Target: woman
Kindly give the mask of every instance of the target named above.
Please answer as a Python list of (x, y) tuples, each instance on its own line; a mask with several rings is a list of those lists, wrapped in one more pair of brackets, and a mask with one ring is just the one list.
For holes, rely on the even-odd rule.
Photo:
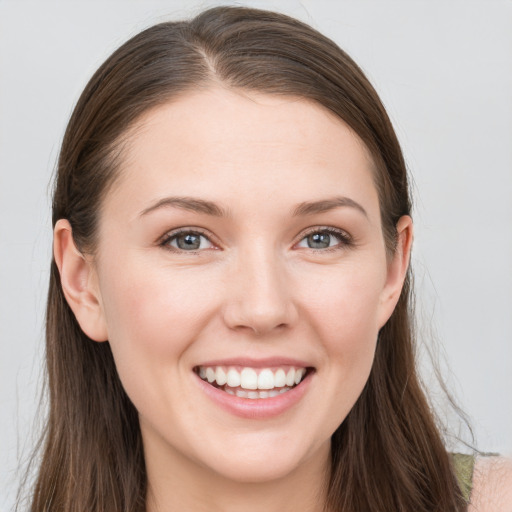
[[(192, 510), (465, 511), (472, 478), (462, 478), (444, 446), (415, 372), (410, 316), (409, 255), (413, 236), (406, 170), (398, 142), (379, 98), (355, 63), (332, 42), (305, 25), (283, 15), (243, 8), (214, 8), (189, 21), (156, 25), (128, 41), (101, 66), (85, 89), (70, 120), (61, 151), (53, 205), (54, 251), (47, 314), (47, 353), (50, 412), (43, 457), (32, 504), (32, 511)], [(506, 493), (489, 490), (497, 478), (507, 478), (506, 468), (487, 472), (478, 469), (471, 498), (473, 509), (505, 510)]]

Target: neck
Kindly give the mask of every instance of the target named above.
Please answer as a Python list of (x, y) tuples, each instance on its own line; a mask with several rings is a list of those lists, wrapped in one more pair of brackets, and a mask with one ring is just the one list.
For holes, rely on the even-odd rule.
[(191, 460), (179, 452), (166, 450), (162, 451), (160, 447), (146, 445), (145, 450), (148, 481), (147, 512), (169, 512), (179, 510), (186, 510), (190, 512), (261, 512), (324, 512), (330, 468), (330, 446), (323, 447), (311, 458), (303, 462), (291, 472), (278, 478), (255, 482), (237, 481), (229, 478)]

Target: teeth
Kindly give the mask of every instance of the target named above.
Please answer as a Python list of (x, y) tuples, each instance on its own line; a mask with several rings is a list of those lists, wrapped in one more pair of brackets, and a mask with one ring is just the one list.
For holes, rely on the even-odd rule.
[(278, 369), (274, 376), (274, 387), (284, 387), (286, 384), (286, 375), (283, 369)]
[(206, 377), (209, 383), (211, 383), (215, 381), (216, 373), (215, 375), (215, 370), (212, 368), (208, 367), (206, 370)]
[(291, 389), (288, 386), (280, 390), (262, 391), (248, 391), (241, 389), (239, 389), (234, 392), (231, 390), (225, 390), (230, 394), (235, 395), (241, 398), (255, 399), (259, 399), (272, 398)]
[(241, 383), (241, 379), (240, 375), (236, 370), (232, 369), (230, 369), (227, 374), (227, 385), (231, 387), (239, 387)]
[(295, 371), (292, 367), (288, 372), (286, 376), (286, 385), (289, 386), (293, 386), (295, 382)]
[(257, 385), (258, 389), (272, 389), (275, 387), (274, 380), (274, 376), (273, 372), (269, 369), (263, 369), (257, 378)]
[(227, 383), (227, 376), (222, 367), (217, 367), (216, 372), (215, 370), (216, 379), (215, 379), (218, 385), (221, 386)]
[(241, 373), (241, 384), (240, 384), (242, 388), (247, 389), (253, 390), (258, 388), (258, 377), (255, 371), (251, 368), (244, 368)]
[(300, 369), (295, 372), (295, 378), (294, 382), (297, 386), (301, 381), (306, 372), (306, 370), (304, 369)]
[[(243, 368), (240, 372), (235, 368), (218, 366), (216, 367), (199, 367), (198, 372), (199, 376), (211, 384), (215, 383), (220, 387), (227, 385), (230, 388), (243, 388), (243, 390), (263, 390), (267, 391), (276, 390), (280, 393), (285, 387), (289, 388), (299, 384), (306, 374), (306, 368), (287, 368), (286, 370), (282, 368), (273, 369), (269, 368), (264, 368), (260, 370), (248, 367)], [(263, 398), (274, 396), (274, 394), (267, 393)]]

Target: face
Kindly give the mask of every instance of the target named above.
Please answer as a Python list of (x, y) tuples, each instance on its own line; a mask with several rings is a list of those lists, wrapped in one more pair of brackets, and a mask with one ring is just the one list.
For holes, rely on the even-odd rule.
[[(308, 461), (328, 460), (331, 436), (357, 400), (369, 376), (379, 329), (391, 314), (399, 294), (406, 264), (386, 254), (371, 159), (362, 142), (345, 124), (322, 107), (301, 99), (213, 89), (189, 94), (147, 113), (131, 136), (118, 181), (106, 197), (101, 214), (97, 253), (93, 263), (93, 287), (101, 317), (123, 385), (138, 411), (148, 465), (152, 461), (175, 460), (238, 481), (260, 481), (283, 477)], [(87, 320), (80, 324), (87, 333)]]

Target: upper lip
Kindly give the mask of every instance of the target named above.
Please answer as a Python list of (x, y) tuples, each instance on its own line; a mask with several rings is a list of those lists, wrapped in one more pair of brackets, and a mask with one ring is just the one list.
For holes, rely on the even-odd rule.
[(313, 367), (310, 363), (306, 361), (293, 358), (276, 356), (278, 357), (270, 357), (258, 359), (246, 357), (234, 357), (223, 359), (210, 360), (201, 363), (195, 366), (201, 367), (226, 366), (240, 366), (254, 368), (263, 368), (283, 366), (292, 366), (298, 368), (302, 368)]

